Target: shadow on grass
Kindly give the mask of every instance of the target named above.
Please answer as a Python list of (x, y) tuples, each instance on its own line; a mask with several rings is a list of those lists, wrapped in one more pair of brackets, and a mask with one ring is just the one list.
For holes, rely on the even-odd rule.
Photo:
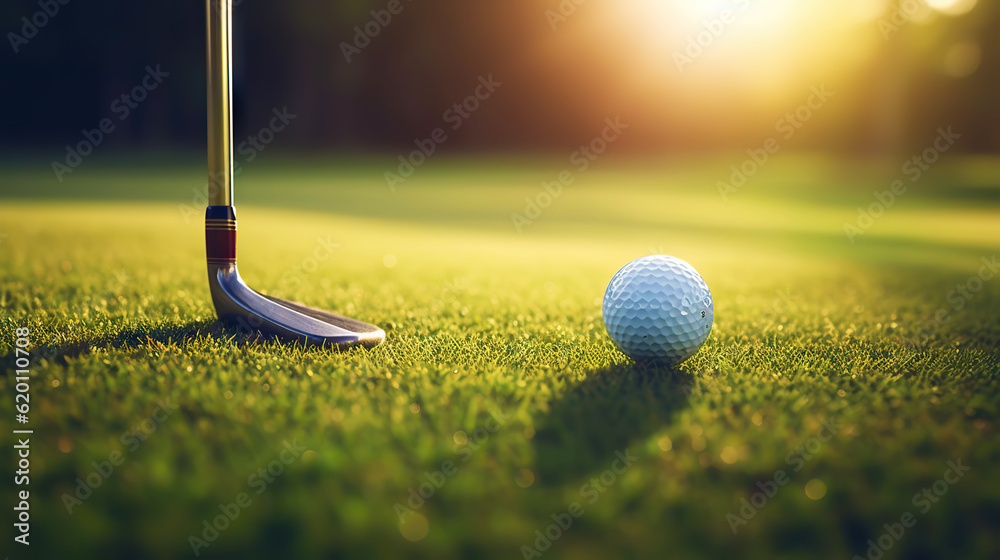
[(539, 485), (554, 486), (610, 467), (618, 452), (639, 444), (672, 420), (679, 411), (688, 406), (687, 392), (693, 384), (691, 375), (673, 368), (632, 364), (623, 364), (593, 371), (561, 399), (553, 404), (550, 413), (538, 421), (534, 442)]
[(90, 353), (95, 348), (120, 351), (149, 350), (162, 350), (168, 346), (178, 344), (182, 345), (198, 341), (212, 340), (216, 342), (232, 344), (238, 348), (246, 348), (263, 344), (277, 344), (303, 346), (307, 349), (324, 350), (318, 347), (305, 345), (295, 342), (289, 343), (271, 335), (250, 331), (230, 322), (218, 321), (196, 321), (181, 325), (171, 325), (148, 328), (125, 328), (114, 333), (97, 337), (74, 339), (68, 336), (64, 342), (39, 346), (32, 350), (33, 355), (66, 365), (68, 360)]

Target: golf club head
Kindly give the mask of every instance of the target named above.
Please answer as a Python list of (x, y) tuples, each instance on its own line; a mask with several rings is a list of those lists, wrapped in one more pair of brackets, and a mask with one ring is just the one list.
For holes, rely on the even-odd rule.
[(236, 266), (236, 218), (233, 206), (234, 182), (232, 112), (232, 16), (233, 0), (207, 0), (208, 129), (209, 205), (206, 212), (206, 247), (210, 290), (219, 319), (232, 321), (248, 332), (261, 332), (320, 345), (332, 345), (342, 348), (355, 346), (372, 347), (380, 343), (385, 337), (383, 330), (365, 323), (304, 305), (263, 295), (251, 289), (243, 281)]
[(219, 318), (234, 323), (245, 331), (265, 333), (318, 345), (329, 345), (345, 348), (356, 346), (369, 348), (377, 345), (385, 339), (384, 330), (360, 321), (294, 302), (263, 295), (248, 287), (239, 274), (235, 257), (236, 220), (232, 207), (209, 206), (206, 216), (206, 237), (210, 291)]

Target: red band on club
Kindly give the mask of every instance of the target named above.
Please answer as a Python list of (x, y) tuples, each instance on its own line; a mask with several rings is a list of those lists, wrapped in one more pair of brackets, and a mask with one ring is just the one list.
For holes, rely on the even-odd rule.
[(206, 225), (206, 243), (207, 255), (209, 262), (235, 262), (236, 256), (236, 227), (235, 222), (227, 223), (210, 223), (215, 220), (211, 220)]

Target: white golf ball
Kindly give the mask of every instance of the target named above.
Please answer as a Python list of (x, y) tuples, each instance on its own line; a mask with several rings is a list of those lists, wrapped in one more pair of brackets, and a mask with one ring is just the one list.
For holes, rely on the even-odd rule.
[(710, 334), (714, 316), (713, 298), (705, 281), (691, 265), (672, 256), (655, 255), (640, 258), (626, 265), (614, 275), (605, 293), (603, 303), (603, 317), (608, 334), (620, 350), (637, 361), (649, 361), (677, 365), (696, 353)]

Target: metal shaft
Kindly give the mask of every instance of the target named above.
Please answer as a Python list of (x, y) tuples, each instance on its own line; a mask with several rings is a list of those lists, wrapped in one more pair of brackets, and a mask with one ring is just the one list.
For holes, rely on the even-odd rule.
[(232, 44), (232, 0), (206, 0), (207, 14), (208, 151), (208, 197), (210, 206), (233, 206), (233, 141), (231, 104), (232, 100), (231, 58)]

